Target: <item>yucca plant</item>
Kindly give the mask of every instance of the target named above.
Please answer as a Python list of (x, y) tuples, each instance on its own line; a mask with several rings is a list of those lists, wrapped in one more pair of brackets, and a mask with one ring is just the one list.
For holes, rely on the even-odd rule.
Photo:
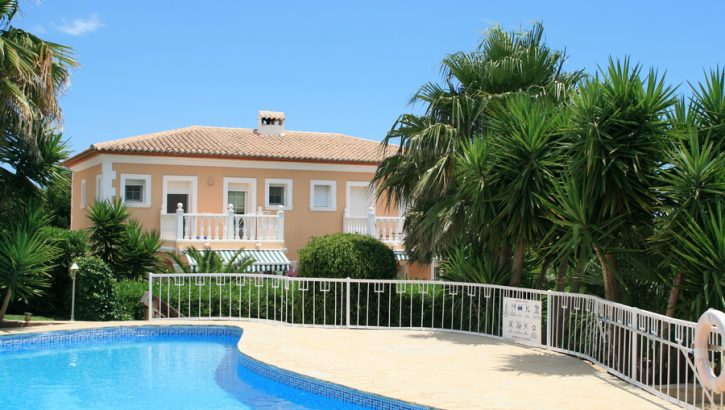
[(681, 316), (690, 320), (696, 320), (702, 312), (709, 308), (725, 310), (725, 251), (725, 202), (719, 201), (703, 207), (703, 219), (699, 221), (688, 215), (684, 221), (677, 222), (678, 228), (674, 236), (674, 247), (670, 250), (676, 254), (673, 260), (673, 265), (676, 271), (681, 273), (683, 277), (682, 282), (683, 300), (687, 304), (680, 307)]
[(486, 189), (493, 189), (491, 196), (496, 211), (494, 225), (501, 228), (497, 233), (507, 242), (513, 244), (513, 257), (510, 285), (519, 286), (522, 280), (523, 264), (526, 253), (531, 245), (541, 241), (550, 229), (550, 223), (546, 214), (545, 199), (551, 197), (553, 188), (563, 169), (564, 159), (560, 146), (562, 131), (561, 115), (554, 105), (544, 100), (535, 100), (523, 95), (511, 97), (492, 118), (490, 138), (493, 144), (490, 169), (492, 183)]
[(627, 249), (633, 243), (643, 242), (642, 234), (652, 225), (656, 203), (655, 195), (651, 189), (658, 171), (665, 159), (664, 150), (668, 140), (666, 114), (676, 101), (671, 87), (665, 85), (664, 78), (652, 70), (643, 75), (640, 65), (632, 65), (626, 57), (623, 61), (610, 59), (608, 66), (600, 71), (597, 76), (584, 80), (573, 95), (569, 113), (569, 140), (564, 146), (571, 160), (569, 173), (587, 182), (578, 184), (585, 205), (591, 208), (592, 226), (599, 226), (598, 233), (609, 232), (605, 237), (593, 231), (593, 250), (601, 265), (606, 299), (618, 301), (620, 292), (616, 269), (616, 249)]
[(160, 265), (159, 251), (161, 246), (160, 236), (157, 230), (144, 231), (136, 220), (131, 220), (128, 224), (124, 233), (124, 238), (121, 247), (121, 260), (120, 264), (117, 268), (123, 276), (132, 279), (136, 279), (144, 277), (149, 272), (156, 271)]
[(3, 320), (9, 304), (13, 299), (26, 299), (43, 293), (43, 289), (49, 286), (50, 271), (53, 267), (58, 251), (48, 239), (41, 228), (49, 222), (48, 216), (43, 214), (38, 204), (28, 204), (25, 212), (18, 216), (18, 220), (12, 223), (9, 228), (0, 233), (0, 290), (5, 291), (0, 308), (0, 321)]
[(92, 253), (100, 258), (113, 269), (119, 266), (123, 260), (122, 255), (122, 248), (126, 239), (127, 221), (129, 215), (129, 211), (125, 204), (118, 199), (96, 201), (90, 208), (87, 214), (93, 225), (89, 228), (90, 234), (90, 241)]
[(475, 251), (469, 246), (464, 245), (455, 247), (446, 253), (444, 260), (441, 266), (444, 272), (443, 279), (447, 281), (457, 282), (502, 285), (508, 284), (511, 273), (507, 265), (503, 264), (489, 253)]

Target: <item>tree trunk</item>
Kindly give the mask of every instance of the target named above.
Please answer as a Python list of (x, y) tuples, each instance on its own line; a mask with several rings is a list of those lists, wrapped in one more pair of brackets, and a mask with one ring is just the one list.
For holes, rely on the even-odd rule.
[(666, 316), (674, 317), (676, 310), (677, 302), (679, 297), (680, 289), (683, 279), (683, 274), (681, 273), (677, 273), (673, 281), (673, 283), (668, 300), (666, 311)]
[(525, 253), (526, 248), (523, 242), (519, 242), (516, 246), (513, 257), (512, 266), (512, 273), (509, 285), (512, 286), (520, 286), (522, 281), (522, 276)]
[(566, 275), (568, 268), (568, 258), (564, 256), (560, 262), (557, 277), (557, 282), (556, 291), (563, 291), (565, 286), (566, 280)]
[(0, 321), (1, 323), (4, 319), (5, 314), (12, 296), (12, 289), (8, 289), (4, 299), (3, 302), (2, 307), (0, 307)]
[(571, 283), (571, 293), (579, 293), (581, 285), (581, 281), (583, 277), (583, 272), (585, 264), (585, 260), (583, 255), (577, 257), (577, 259)]
[(604, 254), (598, 246), (594, 245), (593, 247), (602, 268), (605, 291), (605, 298), (610, 301), (619, 301), (619, 295), (618, 284), (615, 275), (614, 269), (616, 262), (614, 255), (610, 253)]
[(544, 283), (546, 279), (546, 274), (548, 270), (549, 267), (553, 261), (553, 256), (549, 256), (544, 259), (541, 270), (535, 284), (535, 288), (538, 289), (542, 289)]

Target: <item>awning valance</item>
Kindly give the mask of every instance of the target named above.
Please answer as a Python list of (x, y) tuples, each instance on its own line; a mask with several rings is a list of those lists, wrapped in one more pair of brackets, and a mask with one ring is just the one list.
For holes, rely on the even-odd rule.
[(409, 259), (407, 253), (403, 251), (394, 251), (394, 253), (396, 261), (408, 261)]
[[(244, 271), (247, 273), (260, 273), (267, 272), (284, 273), (288, 271), (290, 266), (290, 262), (283, 250), (242, 250), (239, 258), (251, 257), (256, 261)], [(230, 261), (233, 256), (237, 251), (235, 250), (212, 250), (212, 252), (216, 252), (222, 259), (226, 263)], [(196, 271), (196, 261), (187, 255), (192, 270)]]

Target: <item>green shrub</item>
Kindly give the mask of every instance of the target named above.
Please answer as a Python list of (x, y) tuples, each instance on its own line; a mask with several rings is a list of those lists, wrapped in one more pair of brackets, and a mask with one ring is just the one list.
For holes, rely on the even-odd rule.
[(118, 302), (115, 285), (116, 283), (111, 270), (105, 262), (97, 257), (82, 257), (75, 260), (79, 268), (76, 274), (76, 286), (75, 319), (80, 320), (97, 321), (116, 320), (119, 316)]
[(373, 237), (356, 234), (338, 233), (314, 238), (299, 252), (299, 276), (304, 277), (350, 278), (359, 279), (395, 279), (397, 271), (396, 262), (393, 251), (383, 243)]
[(144, 292), (148, 290), (148, 282), (135, 280), (123, 280), (116, 282), (116, 292), (118, 301), (119, 317), (120, 320), (142, 320), (146, 319), (144, 304), (139, 303)]
[(55, 262), (55, 266), (51, 273), (51, 285), (45, 296), (33, 300), (29, 307), (33, 313), (51, 317), (69, 317), (70, 311), (70, 288), (71, 282), (69, 272), (69, 268), (76, 258), (87, 255), (88, 249), (88, 234), (84, 231), (75, 231), (54, 227), (43, 228), (44, 233), (49, 236), (49, 240), (60, 250)]

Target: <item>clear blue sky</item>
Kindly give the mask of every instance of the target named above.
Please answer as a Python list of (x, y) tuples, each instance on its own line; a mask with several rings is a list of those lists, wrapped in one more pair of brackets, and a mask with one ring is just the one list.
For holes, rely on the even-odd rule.
[(64, 132), (75, 152), (95, 142), (191, 125), (255, 127), (258, 109), (286, 111), (288, 129), (339, 132), (371, 139), (381, 139), (399, 114), (408, 109), (407, 100), (422, 83), (439, 78), (439, 60), (448, 53), (474, 49), (485, 29), (495, 23), (512, 30), (542, 20), (550, 46), (566, 49), (570, 57), (566, 68), (593, 71), (611, 56), (631, 55), (638, 62), (667, 71), (670, 84), (701, 80), (703, 69), (725, 64), (725, 34), (722, 27), (725, 10), (724, 1), (560, 1), (299, 1), (251, 2), (231, 0), (200, 1), (182, 0), (129, 1), (47, 0), (40, 3), (24, 0), (15, 25), (38, 33), (42, 38), (72, 46), (81, 65), (73, 74), (71, 87), (63, 97)]

